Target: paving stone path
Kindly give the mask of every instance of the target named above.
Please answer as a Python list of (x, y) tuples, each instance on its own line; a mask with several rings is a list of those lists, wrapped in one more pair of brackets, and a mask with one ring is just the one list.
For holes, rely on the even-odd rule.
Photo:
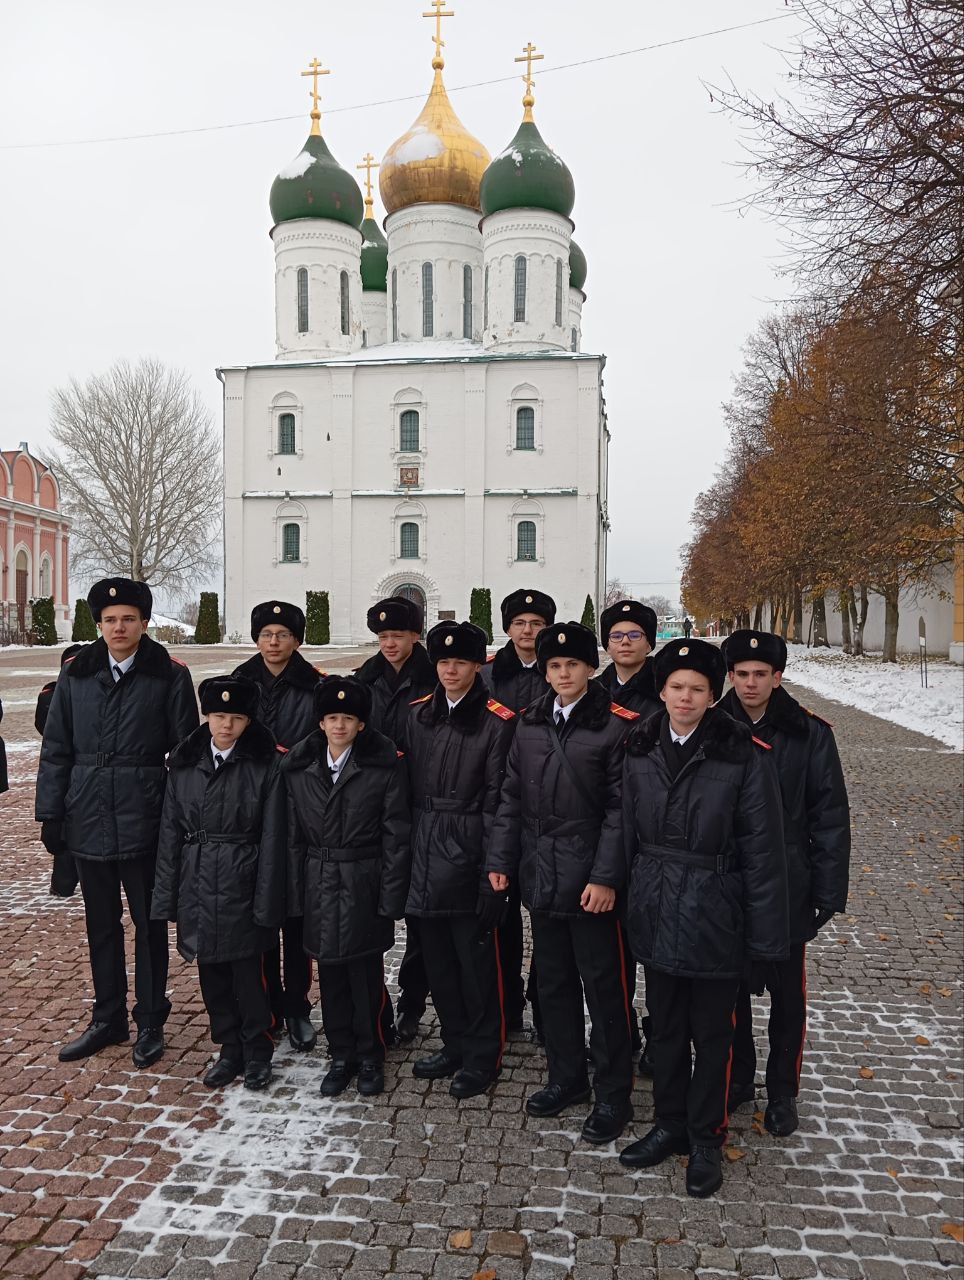
[[(80, 899), (62, 903), (46, 896), (47, 856), (36, 841), (31, 807), (38, 746), (32, 728), (33, 698), (57, 655), (0, 653), (0, 683), (13, 785), (0, 810), (0, 1275), (170, 1277), (174, 1280), (352, 1280), (385, 1276), (501, 1280), (678, 1280), (741, 1275), (906, 1280), (964, 1276), (962, 1181), (962, 759), (933, 740), (801, 691), (801, 700), (834, 721), (850, 788), (856, 834), (850, 908), (809, 950), (811, 1007), (798, 1133), (773, 1140), (749, 1106), (733, 1117), (724, 1190), (707, 1203), (686, 1198), (683, 1160), (630, 1176), (616, 1162), (617, 1147), (591, 1148), (577, 1138), (583, 1109), (546, 1122), (524, 1116), (523, 1097), (542, 1080), (542, 1052), (525, 1040), (509, 1042), (501, 1081), (491, 1096), (456, 1104), (441, 1084), (415, 1081), (410, 1061), (438, 1045), (431, 1017), (416, 1049), (390, 1054), (386, 1095), (373, 1101), (324, 1101), (317, 1090), (326, 1059), (279, 1051), (272, 1090), (255, 1096), (236, 1086), (212, 1095), (198, 1081), (211, 1052), (194, 969), (173, 958), (168, 1053), (153, 1071), (135, 1072), (123, 1046), (80, 1064), (58, 1064), (56, 1047), (90, 1015)], [(224, 653), (184, 650), (196, 677), (228, 667)], [(635, 1096), (638, 1135), (652, 1115), (649, 1083), (642, 1080)], [(336, 655), (326, 666), (348, 666), (351, 655)]]

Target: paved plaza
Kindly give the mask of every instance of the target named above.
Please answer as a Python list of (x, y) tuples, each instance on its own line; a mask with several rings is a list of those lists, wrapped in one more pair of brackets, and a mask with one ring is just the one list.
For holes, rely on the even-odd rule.
[[(173, 1280), (359, 1280), (385, 1276), (464, 1280), (683, 1280), (695, 1276), (851, 1277), (855, 1280), (925, 1280), (964, 1276), (962, 1181), (962, 757), (932, 739), (802, 691), (801, 700), (834, 723), (850, 791), (854, 828), (850, 907), (809, 950), (810, 1017), (797, 1134), (777, 1141), (762, 1128), (763, 1092), (732, 1119), (723, 1190), (708, 1202), (686, 1197), (682, 1158), (631, 1176), (616, 1161), (617, 1148), (646, 1131), (652, 1110), (649, 1081), (637, 1082), (635, 1130), (614, 1146), (594, 1149), (578, 1139), (584, 1107), (543, 1122), (524, 1115), (523, 1097), (544, 1079), (542, 1051), (524, 1039), (508, 1043), (501, 1080), (491, 1095), (456, 1104), (446, 1084), (414, 1080), (410, 1062), (439, 1045), (430, 1017), (415, 1047), (389, 1053), (386, 1094), (371, 1101), (324, 1101), (317, 1092), (326, 1057), (278, 1051), (275, 1084), (261, 1096), (234, 1086), (213, 1095), (199, 1081), (212, 1052), (194, 970), (173, 954), (168, 1050), (157, 1067), (137, 1073), (127, 1047), (112, 1048), (82, 1064), (59, 1064), (56, 1049), (89, 1018), (90, 996), (81, 901), (48, 898), (49, 861), (31, 817), (39, 743), (32, 724), (36, 691), (57, 667), (59, 651), (0, 650), (0, 685), (12, 788), (0, 804), (0, 1276), (169, 1277)], [(178, 649), (197, 679), (234, 666), (249, 650)], [(348, 669), (361, 651), (344, 650), (320, 659), (328, 669)]]

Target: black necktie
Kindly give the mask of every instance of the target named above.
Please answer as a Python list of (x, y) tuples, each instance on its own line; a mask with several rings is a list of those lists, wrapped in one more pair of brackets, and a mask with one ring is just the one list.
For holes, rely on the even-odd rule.
[(224, 759), (222, 755), (216, 752), (214, 756), (215, 768), (217, 769), (221, 767), (224, 763)]
[(555, 729), (557, 734), (561, 737), (565, 728), (566, 721), (563, 712), (559, 711), (555, 715)]
[(115, 677), (115, 681), (119, 681), (122, 677), (123, 673), (119, 665), (115, 664), (113, 666), (113, 672)]

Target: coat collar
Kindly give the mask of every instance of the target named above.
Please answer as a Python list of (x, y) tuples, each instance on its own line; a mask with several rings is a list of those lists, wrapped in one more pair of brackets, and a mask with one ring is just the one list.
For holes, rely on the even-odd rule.
[[(399, 676), (399, 686), (408, 680), (413, 688), (431, 688), (436, 682), (436, 671), (421, 643), (416, 643), (410, 656), (403, 666)], [(357, 678), (367, 684), (373, 684), (388, 671), (392, 671), (390, 665), (381, 652), (377, 652), (353, 673)]]
[[(781, 685), (773, 690), (766, 710), (766, 721), (775, 730), (785, 732), (791, 736), (806, 737), (809, 732), (809, 716), (800, 703), (789, 694)], [(752, 725), (750, 719), (738, 698), (735, 689), (731, 688), (718, 705), (741, 724)]]
[[(84, 645), (64, 666), (72, 678), (88, 678), (101, 672), (110, 673), (110, 656), (106, 642), (102, 636), (90, 645)], [(173, 660), (165, 647), (144, 634), (141, 638), (131, 670), (143, 675), (159, 678), (170, 678)]]
[[(750, 758), (753, 748), (752, 735), (747, 725), (737, 722), (718, 705), (709, 709), (706, 714), (702, 746), (702, 753), (706, 758), (741, 764)], [(631, 734), (627, 743), (627, 754), (631, 756), (645, 756), (650, 754), (659, 742), (662, 724), (668, 713), (663, 708), (641, 723)]]
[[(312, 690), (322, 677), (320, 672), (299, 653), (296, 649), (278, 678), (298, 689)], [(254, 679), (260, 683), (262, 675), (268, 670), (260, 653), (254, 655), (236, 669), (235, 674)]]
[(642, 667), (623, 685), (618, 685), (615, 663), (611, 663), (597, 679), (605, 684), (614, 700), (619, 702), (619, 695), (631, 695), (658, 702), (660, 698), (655, 686), (652, 657), (647, 657)]
[(506, 645), (499, 649), (492, 660), (492, 675), (494, 683), (505, 683), (517, 676), (521, 672), (527, 670), (519, 658), (513, 642), (509, 641)]
[[(274, 738), (268, 729), (258, 721), (252, 721), (239, 738), (231, 754), (230, 760), (248, 760), (267, 761), (279, 754)], [(192, 767), (200, 763), (205, 757), (211, 760), (211, 733), (207, 723), (203, 723), (173, 749), (168, 758), (169, 767)]]
[(477, 675), (473, 686), (459, 702), (450, 716), (446, 691), (440, 684), (436, 684), (431, 699), (418, 708), (416, 712), (424, 723), (435, 725), (443, 721), (447, 721), (460, 731), (467, 732), (474, 730), (482, 713), (485, 709), (489, 695), (481, 675)]
[[(610, 722), (612, 700), (608, 689), (598, 679), (590, 679), (586, 694), (574, 707), (568, 719), (567, 733), (580, 726), (596, 732), (605, 727)], [(521, 717), (524, 722), (532, 724), (547, 724), (551, 723), (556, 694), (550, 690), (526, 708)]]
[[(398, 753), (392, 741), (379, 732), (367, 727), (355, 740), (348, 765), (355, 763), (361, 767), (388, 768), (393, 767), (398, 759)], [(320, 728), (313, 731), (286, 754), (282, 763), (282, 768), (286, 773), (302, 770), (320, 762), (327, 767), (327, 737)]]

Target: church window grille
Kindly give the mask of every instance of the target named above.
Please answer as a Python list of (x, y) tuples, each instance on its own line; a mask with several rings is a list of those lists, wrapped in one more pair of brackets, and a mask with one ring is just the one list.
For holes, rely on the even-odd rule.
[(419, 524), (407, 521), (400, 525), (400, 558), (419, 558)]
[(516, 450), (535, 450), (535, 414), (532, 406), (522, 406), (517, 410), (516, 419)]
[(514, 271), (514, 322), (524, 322), (526, 318), (527, 261), (525, 257), (521, 255), (515, 258)]
[(555, 319), (555, 324), (561, 327), (563, 323), (563, 264), (561, 259), (557, 259), (556, 264)]
[(288, 523), (283, 526), (282, 533), (282, 561), (287, 562), (298, 562), (300, 558), (300, 540), (301, 530), (299, 525), (295, 523)]
[(486, 266), (484, 272), (484, 285), (483, 308), (484, 312), (483, 321), (483, 327), (486, 331), (489, 326), (489, 267)]
[(421, 271), (422, 279), (422, 319), (423, 337), (432, 337), (434, 333), (433, 273), (433, 267), (431, 263), (423, 263)]
[(415, 410), (404, 410), (400, 416), (400, 436), (399, 447), (401, 452), (417, 452), (419, 448), (419, 413)]
[(349, 277), (347, 271), (340, 272), (340, 308), (341, 330), (342, 335), (348, 335), (350, 331)]
[(308, 275), (307, 268), (300, 268), (297, 272), (297, 324), (299, 333), (307, 333), (309, 329)]
[(517, 561), (536, 561), (536, 525), (534, 521), (528, 520), (523, 520), (518, 523), (517, 530)]
[(463, 268), (463, 338), (471, 339), (473, 335), (473, 289), (472, 268), (467, 263)]
[(282, 454), (296, 454), (296, 422), (294, 414), (284, 413), (279, 416), (278, 423), (278, 446), (277, 453)]
[(392, 341), (398, 341), (398, 282), (397, 269), (393, 268), (391, 275), (391, 313)]

